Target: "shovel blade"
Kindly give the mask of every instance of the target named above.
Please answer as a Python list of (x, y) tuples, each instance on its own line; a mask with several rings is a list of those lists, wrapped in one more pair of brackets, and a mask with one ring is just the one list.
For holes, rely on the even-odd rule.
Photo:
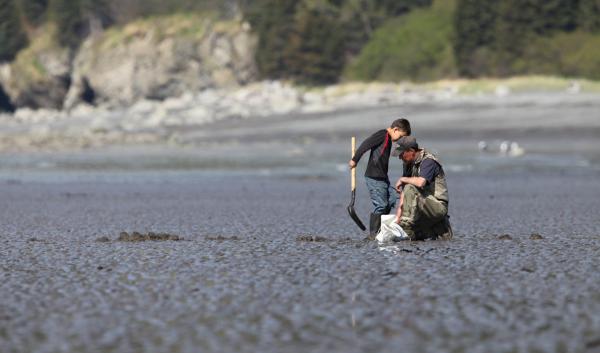
[(361, 230), (365, 231), (367, 229), (366, 228), (356, 213), (354, 209), (355, 193), (355, 191), (352, 191), (351, 200), (350, 204), (347, 208), (347, 210), (349, 214), (352, 219)]

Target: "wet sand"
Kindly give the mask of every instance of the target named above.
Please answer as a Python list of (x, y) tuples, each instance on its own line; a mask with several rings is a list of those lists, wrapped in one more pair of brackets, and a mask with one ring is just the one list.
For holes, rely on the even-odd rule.
[[(32, 352), (374, 352), (592, 352), (600, 350), (600, 218), (600, 194), (598, 170), (498, 170), (449, 171), (450, 211), (456, 235), (450, 242), (406, 242), (383, 248), (374, 243), (361, 241), (364, 236), (345, 214), (349, 196), (346, 174), (240, 173), (219, 174), (190, 171), (175, 174), (141, 171), (124, 177), (118, 173), (98, 180), (85, 176), (76, 178), (3, 178), (0, 183), (0, 352)], [(117, 241), (121, 232), (174, 234), (184, 240), (127, 242)], [(368, 217), (368, 199), (361, 179), (356, 207), (364, 221)], [(320, 241), (303, 241), (308, 235)]]

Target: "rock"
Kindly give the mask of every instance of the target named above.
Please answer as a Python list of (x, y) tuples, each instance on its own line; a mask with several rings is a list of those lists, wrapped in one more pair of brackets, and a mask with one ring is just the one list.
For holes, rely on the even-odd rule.
[[(162, 18), (135, 21), (122, 28), (111, 29), (98, 36), (90, 36), (82, 45), (73, 63), (72, 85), (64, 106), (71, 107), (84, 101), (85, 92), (93, 92), (94, 103), (101, 103), (113, 106), (128, 106), (142, 99), (162, 100), (171, 97), (184, 97), (184, 101), (190, 97), (186, 92), (194, 92), (213, 87), (234, 87), (253, 81), (258, 77), (254, 56), (256, 45), (256, 39), (240, 21), (216, 22), (209, 18), (198, 15), (186, 16), (175, 15)], [(190, 104), (187, 101), (178, 102), (177, 99), (169, 104)]]
[(56, 44), (53, 38), (54, 30), (49, 24), (47, 28), (41, 28), (39, 33), (34, 38), (30, 45), (19, 53), (13, 62), (2, 66), (0, 70), (0, 84), (14, 107), (45, 108), (61, 109), (70, 84), (71, 56), (71, 51)]
[(535, 272), (535, 269), (531, 266), (525, 266), (520, 269), (525, 272), (531, 273)]
[(150, 232), (146, 234), (142, 234), (138, 232), (131, 233), (131, 235), (126, 232), (121, 232), (117, 240), (123, 242), (131, 242), (154, 241), (166, 241), (168, 240), (173, 241), (177, 241), (184, 240), (181, 236), (165, 233), (158, 233)]
[(504, 234), (497, 237), (499, 238), (497, 239), (502, 240), (512, 240), (512, 237), (508, 234)]
[(541, 235), (537, 233), (533, 233), (530, 235), (530, 239), (533, 240), (539, 240), (543, 239), (542, 235)]
[(231, 240), (236, 241), (240, 239), (236, 236), (229, 236), (231, 237), (220, 235), (216, 235), (218, 236), (208, 236), (207, 235), (206, 240), (218, 241), (222, 241)]
[(326, 238), (321, 236), (315, 235), (299, 235), (296, 239), (296, 241), (305, 242), (324, 242), (330, 240)]

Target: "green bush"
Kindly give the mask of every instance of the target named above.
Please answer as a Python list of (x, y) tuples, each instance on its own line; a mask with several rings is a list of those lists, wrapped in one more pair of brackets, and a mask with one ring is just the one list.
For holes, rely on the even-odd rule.
[(539, 37), (532, 41), (524, 53), (514, 65), (513, 70), (535, 74), (556, 75), (571, 77), (583, 77), (598, 80), (600, 80), (600, 34), (596, 34), (580, 31), (568, 33), (559, 33), (551, 37)]
[(456, 76), (456, 69), (452, 45), (454, 2), (447, 0), (438, 0), (428, 9), (417, 9), (405, 16), (390, 20), (383, 25), (375, 32), (372, 38), (363, 49), (357, 59), (346, 69), (344, 78), (354, 80), (371, 80), (390, 81), (405, 80), (424, 81)]

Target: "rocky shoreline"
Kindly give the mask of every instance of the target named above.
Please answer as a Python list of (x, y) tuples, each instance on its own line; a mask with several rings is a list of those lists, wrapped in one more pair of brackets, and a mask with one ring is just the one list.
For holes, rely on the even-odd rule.
[(93, 106), (82, 103), (69, 110), (36, 109), (22, 108), (13, 113), (0, 115), (0, 152), (64, 150), (74, 150), (112, 145), (131, 145), (161, 143), (176, 145), (185, 145), (191, 142), (180, 138), (186, 130), (195, 129), (220, 121), (232, 120), (232, 128), (240, 120), (289, 115), (320, 114), (356, 109), (423, 104), (493, 104), (497, 105), (532, 104), (554, 105), (562, 102), (583, 103), (599, 98), (595, 93), (569, 93), (565, 91), (550, 93), (511, 93), (509, 86), (499, 86), (493, 92), (467, 95), (461, 93), (457, 85), (448, 85), (433, 89), (409, 84), (390, 84), (378, 83), (368, 84), (352, 83), (319, 88), (308, 89), (277, 81), (266, 81), (228, 89), (206, 89), (196, 93), (188, 92), (180, 96), (163, 100), (141, 100), (126, 108), (115, 108), (108, 105)]

